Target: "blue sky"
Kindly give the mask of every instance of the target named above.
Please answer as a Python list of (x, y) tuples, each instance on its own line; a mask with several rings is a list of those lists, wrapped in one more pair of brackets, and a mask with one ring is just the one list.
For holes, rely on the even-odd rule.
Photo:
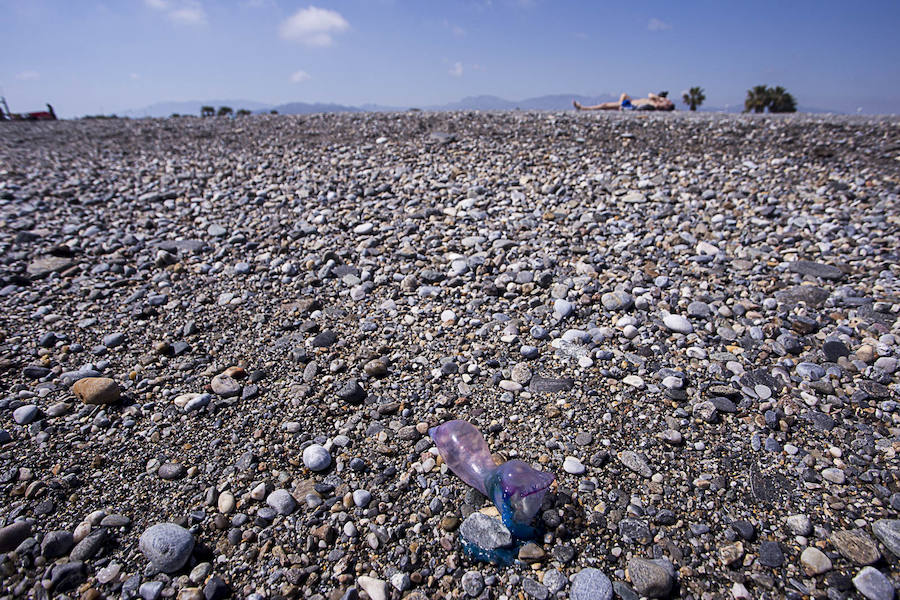
[(748, 88), (757, 84), (782, 85), (795, 95), (800, 105), (851, 112), (900, 113), (900, 1), (836, 1), (642, 1), (618, 2), (551, 0), (316, 0), (312, 3), (278, 0), (0, 0), (0, 88), (14, 111), (39, 110), (49, 100), (62, 116), (116, 112), (168, 100), (246, 99), (275, 104), (292, 101), (419, 106), (449, 102), (471, 95), (490, 94), (513, 100), (553, 93), (603, 94), (626, 91), (636, 96), (665, 88), (677, 94), (696, 84), (705, 88), (708, 106), (741, 105)]

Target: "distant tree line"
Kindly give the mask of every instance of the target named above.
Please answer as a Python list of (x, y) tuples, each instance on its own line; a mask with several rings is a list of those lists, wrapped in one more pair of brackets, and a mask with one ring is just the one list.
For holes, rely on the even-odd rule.
[(744, 103), (744, 112), (764, 113), (767, 108), (770, 113), (792, 113), (797, 111), (796, 99), (781, 86), (777, 86), (773, 88), (762, 85), (757, 85), (747, 91), (747, 96)]
[(206, 105), (201, 107), (200, 112), (200, 117), (211, 117), (215, 116), (222, 117), (229, 117), (233, 115), (240, 117), (248, 116), (252, 114), (250, 110), (242, 108), (235, 113), (232, 107), (226, 106), (221, 106), (217, 109), (212, 106)]

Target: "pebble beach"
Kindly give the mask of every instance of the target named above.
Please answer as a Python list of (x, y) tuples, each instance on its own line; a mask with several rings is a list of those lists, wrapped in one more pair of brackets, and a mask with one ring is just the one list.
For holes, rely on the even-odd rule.
[[(900, 118), (863, 116), (410, 111), (391, 113), (0, 123), (0, 598), (220, 600), (224, 598), (581, 600), (806, 598), (892, 600), (900, 581)], [(464, 551), (462, 536), (482, 547), (512, 547), (494, 505), (448, 470), (427, 431), (451, 419), (466, 419), (481, 431), (499, 463), (514, 458), (557, 476), (535, 519), (541, 535), (516, 548), (510, 565), (483, 563)]]

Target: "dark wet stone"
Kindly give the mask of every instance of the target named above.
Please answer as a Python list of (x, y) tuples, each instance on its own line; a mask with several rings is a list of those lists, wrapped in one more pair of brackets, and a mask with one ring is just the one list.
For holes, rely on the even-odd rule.
[(231, 594), (230, 586), (218, 576), (212, 576), (203, 588), (203, 593), (206, 600), (223, 600)]
[(780, 500), (782, 493), (782, 489), (786, 483), (786, 477), (777, 475), (773, 476), (764, 476), (754, 464), (750, 471), (750, 482), (751, 492), (753, 496), (763, 503), (768, 504), (773, 504)]
[(81, 561), (89, 559), (93, 557), (102, 549), (107, 537), (107, 530), (102, 528), (93, 531), (75, 545), (70, 554), (70, 560)]
[(31, 379), (39, 379), (44, 377), (50, 374), (51, 370), (45, 367), (35, 365), (26, 366), (23, 370), (23, 374), (26, 378)]
[(857, 310), (857, 316), (870, 324), (879, 324), (890, 329), (897, 318), (897, 316), (893, 314), (876, 310), (873, 303), (869, 302), (860, 306)]
[(640, 600), (640, 596), (630, 587), (625, 582), (619, 581), (615, 581), (613, 584), (613, 588), (617, 596), (622, 600)]
[(715, 407), (719, 412), (728, 413), (736, 413), (737, 409), (736, 405), (729, 399), (725, 397), (713, 397), (710, 401)]
[(325, 330), (314, 337), (311, 343), (312, 347), (329, 347), (337, 341), (337, 337), (334, 331), (330, 330)]
[(755, 527), (748, 521), (744, 520), (737, 520), (732, 522), (731, 527), (743, 540), (752, 541), (755, 539), (756, 535)]
[(831, 431), (835, 426), (835, 420), (830, 415), (814, 410), (808, 410), (805, 417), (812, 423), (815, 428), (824, 431)]
[(543, 585), (532, 578), (526, 577), (523, 582), (523, 590), (528, 598), (534, 598), (537, 600), (546, 600), (549, 595), (549, 591), (546, 586)]
[(784, 555), (779, 543), (774, 541), (764, 541), (760, 543), (759, 558), (759, 563), (770, 568), (779, 568), (784, 562)]
[(820, 307), (830, 296), (829, 292), (819, 287), (810, 285), (803, 285), (801, 286), (795, 286), (775, 293), (775, 297), (778, 302), (787, 305), (794, 305), (803, 302), (809, 307), (814, 308)]
[(563, 544), (558, 544), (552, 548), (551, 552), (554, 558), (562, 564), (567, 564), (575, 557), (575, 550), (571, 545)]
[(570, 378), (547, 378), (539, 376), (534, 376), (531, 380), (529, 386), (530, 391), (537, 393), (553, 393), (573, 390), (574, 385), (574, 379)]
[(337, 395), (340, 400), (353, 404), (357, 404), (363, 401), (367, 395), (365, 391), (356, 380), (349, 380), (339, 389)]
[(792, 272), (808, 276), (817, 277), (823, 279), (836, 281), (842, 279), (845, 275), (843, 271), (833, 266), (817, 262), (801, 260), (802, 261), (795, 261), (789, 264), (789, 268)]
[(85, 566), (83, 562), (79, 561), (74, 561), (54, 566), (51, 572), (50, 581), (50, 589), (56, 593), (62, 593), (74, 590), (85, 580)]
[(829, 340), (824, 343), (822, 348), (825, 359), (830, 362), (836, 362), (840, 357), (849, 355), (850, 351), (843, 342), (836, 340)]
[(17, 521), (0, 529), (0, 553), (5, 553), (13, 550), (23, 541), (31, 535), (31, 525), (25, 521)]
[(55, 558), (66, 555), (73, 548), (74, 542), (72, 533), (64, 530), (48, 532), (44, 537), (41, 543), (41, 555), (45, 558)]

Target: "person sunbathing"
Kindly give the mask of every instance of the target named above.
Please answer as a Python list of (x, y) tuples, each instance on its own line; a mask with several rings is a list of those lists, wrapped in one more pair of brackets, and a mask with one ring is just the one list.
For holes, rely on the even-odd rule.
[(625, 93), (622, 94), (617, 102), (607, 102), (591, 106), (585, 106), (576, 101), (572, 101), (574, 106), (577, 110), (629, 110), (652, 111), (672, 111), (675, 107), (673, 102), (667, 98), (668, 92), (661, 92), (658, 94), (649, 93), (647, 98), (643, 98), (633, 99)]

